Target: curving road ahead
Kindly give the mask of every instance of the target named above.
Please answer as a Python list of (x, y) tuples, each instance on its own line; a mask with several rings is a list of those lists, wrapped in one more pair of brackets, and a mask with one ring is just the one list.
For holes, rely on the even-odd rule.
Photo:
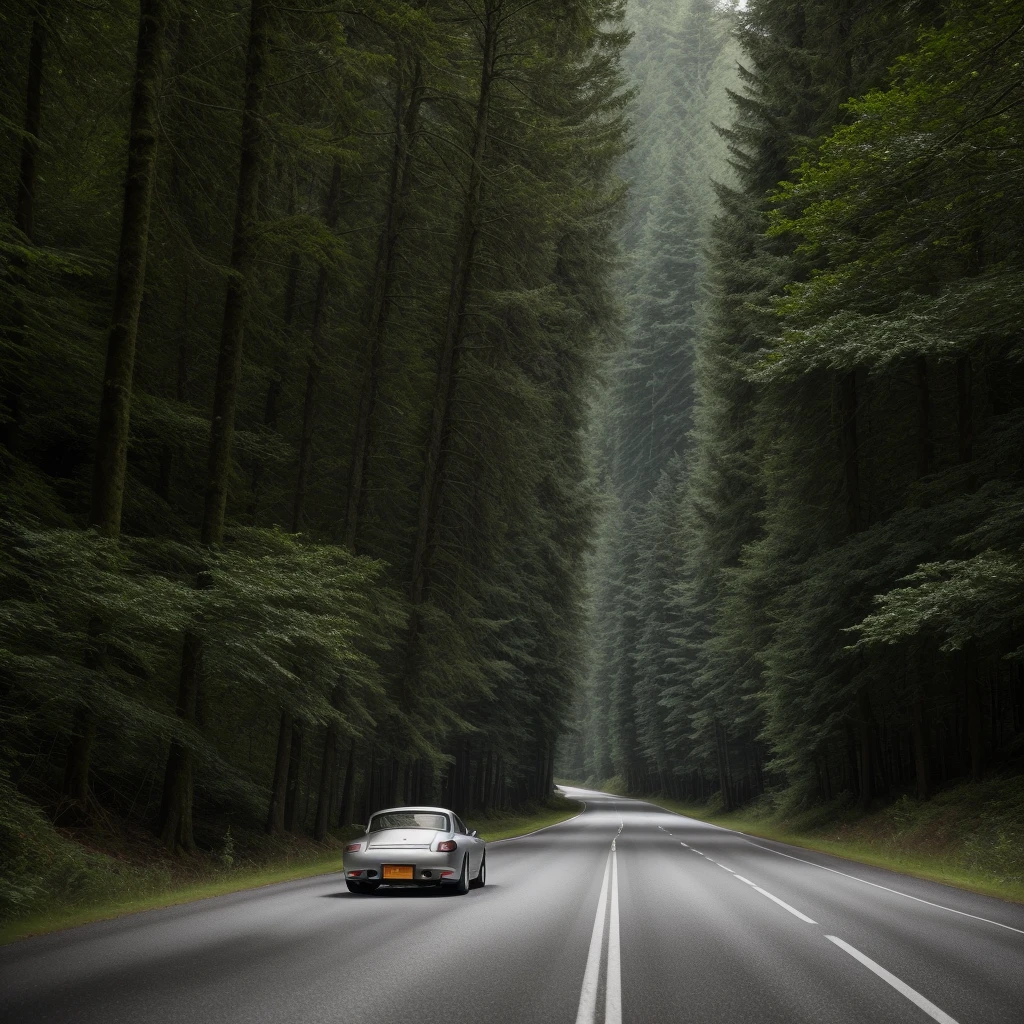
[(287, 883), (31, 939), (0, 949), (0, 1020), (7, 1024), (58, 1022), (81, 1024), (259, 1024), (361, 1022), (368, 1024), (450, 1024), (455, 1021), (519, 1024), (618, 1024), (855, 1022), (1011, 1024), (1024, 1023), (1024, 907), (730, 832), (637, 801), (568, 789), (587, 803), (584, 813), (562, 825), (488, 847), (488, 886), (462, 897), (399, 890), (362, 898), (348, 894), (340, 874)]

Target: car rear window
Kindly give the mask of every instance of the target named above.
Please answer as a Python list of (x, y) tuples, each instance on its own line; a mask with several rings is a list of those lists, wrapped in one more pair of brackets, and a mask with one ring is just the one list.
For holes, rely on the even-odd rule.
[(368, 831), (373, 832), (388, 829), (401, 829), (405, 828), (426, 829), (441, 831), (449, 831), (447, 816), (439, 813), (422, 811), (406, 811), (402, 810), (375, 815), (371, 819)]

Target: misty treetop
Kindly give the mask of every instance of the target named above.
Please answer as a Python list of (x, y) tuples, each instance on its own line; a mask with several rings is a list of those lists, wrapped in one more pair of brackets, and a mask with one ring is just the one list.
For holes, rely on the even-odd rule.
[[(616, 0), (562, 0), (541, 6), (504, 0), (392, 0), (288, 8), (266, 0), (15, 2), (0, 14), (5, 40), (0, 98), (4, 213), (0, 235), (0, 679), (4, 797), (71, 829), (117, 819), (149, 827), (174, 851), (217, 843), (227, 826), (325, 833), (386, 803), (425, 799), (471, 810), (509, 807), (545, 797), (582, 659), (583, 563), (594, 513), (584, 434), (588, 404), (616, 314), (610, 291), (611, 235), (624, 190), (614, 168), (627, 147), (626, 90), (618, 62), (628, 38)], [(17, 816), (3, 818), (5, 847), (19, 845)]]

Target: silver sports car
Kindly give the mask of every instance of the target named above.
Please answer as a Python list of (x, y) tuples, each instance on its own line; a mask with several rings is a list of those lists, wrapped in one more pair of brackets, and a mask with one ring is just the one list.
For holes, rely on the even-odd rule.
[(345, 845), (344, 853), (344, 871), (349, 892), (371, 895), (380, 886), (443, 886), (461, 895), (486, 883), (486, 846), (475, 830), (471, 832), (454, 812), (443, 807), (393, 807), (372, 815), (364, 837)]

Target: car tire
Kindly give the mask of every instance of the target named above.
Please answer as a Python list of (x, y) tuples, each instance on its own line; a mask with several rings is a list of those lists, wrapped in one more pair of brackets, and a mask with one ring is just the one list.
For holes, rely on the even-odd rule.
[(469, 861), (468, 855), (464, 858), (461, 875), (453, 888), (454, 895), (463, 895), (467, 893), (470, 887), (469, 872)]
[(481, 863), (478, 875), (470, 884), (470, 888), (476, 889), (483, 888), (486, 883), (486, 856), (484, 855), (481, 860)]

